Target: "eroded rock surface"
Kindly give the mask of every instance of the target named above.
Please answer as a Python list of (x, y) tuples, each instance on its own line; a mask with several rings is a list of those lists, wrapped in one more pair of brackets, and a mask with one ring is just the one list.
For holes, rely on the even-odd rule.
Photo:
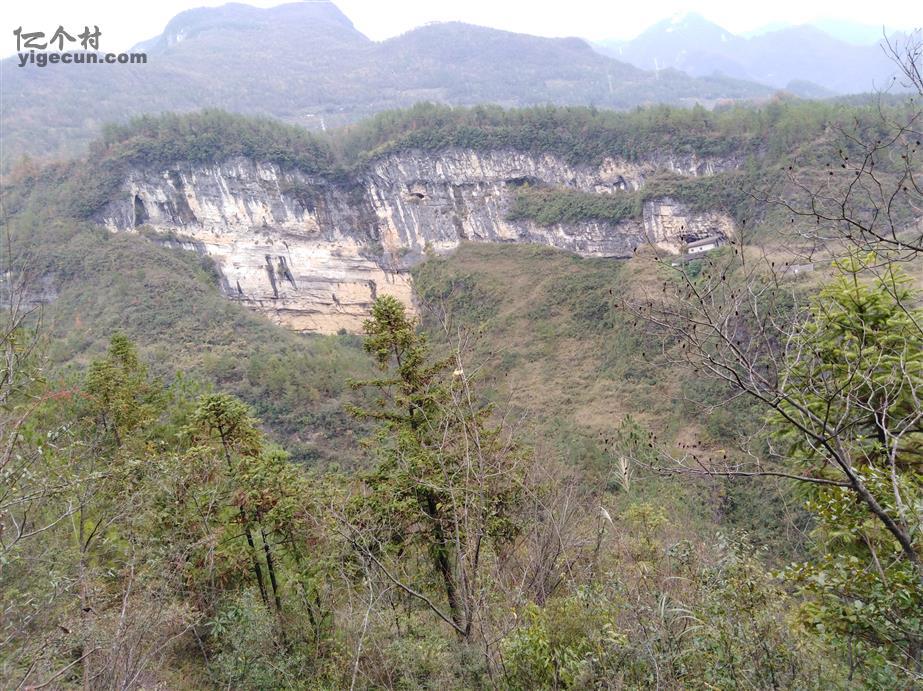
[(170, 234), (179, 245), (211, 256), (220, 270), (224, 292), (293, 330), (315, 332), (358, 331), (376, 295), (388, 293), (412, 306), (412, 291), (408, 269), (429, 251), (448, 252), (464, 241), (542, 243), (587, 256), (628, 257), (640, 243), (649, 242), (676, 253), (684, 240), (709, 235), (730, 236), (734, 231), (732, 219), (721, 213), (694, 213), (672, 199), (650, 200), (643, 205), (643, 218), (613, 224), (590, 222), (543, 226), (531, 221), (508, 219), (516, 188), (525, 183), (557, 186), (598, 193), (640, 189), (648, 175), (665, 170), (686, 175), (708, 175), (734, 165), (727, 161), (667, 158), (639, 164), (612, 158), (597, 167), (571, 165), (559, 157), (518, 152), (451, 150), (439, 154), (407, 152), (382, 157), (349, 178), (328, 179), (241, 158), (210, 166), (177, 163), (166, 170), (133, 170), (124, 182), (121, 196), (108, 205), (99, 219), (113, 231), (130, 231), (145, 225)]

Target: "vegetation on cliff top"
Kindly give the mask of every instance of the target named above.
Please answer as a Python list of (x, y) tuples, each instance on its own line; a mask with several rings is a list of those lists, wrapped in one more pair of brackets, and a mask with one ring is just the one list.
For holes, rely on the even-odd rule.
[[(372, 158), (402, 150), (439, 151), (454, 148), (477, 150), (505, 150), (558, 155), (571, 164), (597, 165), (610, 156), (632, 161), (687, 158), (745, 160), (750, 156), (768, 157), (771, 162), (798, 152), (802, 156), (828, 134), (832, 125), (859, 122), (870, 127), (878, 121), (878, 104), (844, 104), (780, 98), (762, 106), (732, 106), (709, 111), (699, 107), (689, 109), (663, 106), (641, 108), (623, 113), (587, 107), (550, 106), (510, 109), (488, 105), (467, 108), (421, 103), (407, 109), (384, 112), (324, 135), (268, 118), (234, 115), (217, 110), (138, 117), (125, 124), (106, 126), (100, 139), (92, 145), (92, 156), (102, 161), (122, 161), (137, 165), (167, 165), (176, 161), (215, 162), (239, 155), (317, 173), (360, 167)], [(897, 104), (885, 107), (897, 114), (904, 106)]]
[[(779, 100), (758, 108), (737, 106), (711, 112), (698, 108), (651, 107), (623, 113), (578, 107), (542, 107), (508, 110), (492, 105), (462, 109), (423, 103), (406, 110), (386, 112), (329, 134), (318, 134), (278, 121), (209, 110), (194, 113), (139, 117), (127, 124), (107, 126), (86, 157), (42, 167), (23, 161), (4, 184), (4, 201), (8, 214), (30, 209), (37, 214), (89, 219), (112, 199), (130, 168), (163, 168), (179, 162), (215, 164), (240, 156), (332, 179), (348, 177), (376, 157), (407, 150), (431, 152), (449, 149), (510, 150), (559, 156), (571, 164), (599, 165), (608, 156), (634, 161), (689, 161), (701, 163), (708, 159), (726, 162), (737, 170), (699, 179), (663, 174), (649, 180), (643, 196), (674, 196), (698, 209), (722, 208), (742, 219), (752, 212), (746, 192), (766, 178), (766, 173), (797, 161), (801, 166), (821, 166), (837, 125), (855, 128), (868, 137), (874, 136), (878, 110), (874, 106)], [(518, 214), (546, 219), (601, 220), (619, 218), (629, 210), (619, 202), (546, 195), (522, 201)], [(895, 118), (903, 106), (891, 106)]]
[[(784, 272), (759, 273), (759, 248), (729, 246), (676, 268), (642, 251), (631, 261), (585, 260), (544, 247), (463, 246), (453, 258), (431, 258), (413, 271), (425, 316), (421, 326), (395, 300), (379, 299), (365, 328), (364, 357), (354, 336), (303, 340), (220, 298), (209, 263), (136, 234), (111, 235), (73, 219), (48, 219), (79, 186), (56, 198), (51, 190), (21, 191), (10, 227), (11, 267), (27, 269), (47, 293), (48, 351), (31, 346), (30, 320), (19, 320), (14, 298), (0, 323), (4, 373), (0, 378), (0, 559), (8, 601), (0, 675), (15, 685), (282, 687), (634, 688), (689, 687), (906, 688), (918, 682), (923, 642), (918, 528), (921, 367), (919, 294), (885, 253), (838, 264), (838, 279), (811, 301), (798, 303), (823, 270), (792, 282)], [(535, 214), (616, 217), (636, 210), (637, 197), (616, 193), (606, 200), (530, 189)], [(133, 133), (115, 131), (100, 155), (137, 166), (157, 155), (158, 137), (174, 138), (178, 121)], [(267, 145), (212, 142), (192, 129), (175, 140), (197, 157)], [(765, 464), (814, 489), (803, 495), (732, 472)], [(690, 203), (715, 204), (728, 180), (717, 176), (689, 183)], [(702, 376), (725, 352), (757, 363), (743, 372), (724, 358), (726, 379)], [(775, 388), (761, 399), (734, 388), (741, 380)], [(305, 161), (344, 161), (305, 144)], [(811, 165), (817, 153), (812, 139), (795, 152)], [(666, 177), (647, 181), (652, 189), (686, 184)], [(250, 408), (224, 391), (233, 391), (258, 408), (263, 426)], [(360, 444), (357, 436), (374, 424), (376, 435)], [(765, 418), (757, 398), (781, 414)], [(692, 465), (664, 468), (662, 456)], [(655, 321), (661, 304), (672, 321)]]
[(751, 170), (730, 170), (703, 177), (689, 177), (676, 174), (664, 173), (649, 177), (640, 190), (619, 190), (603, 193), (594, 193), (560, 187), (521, 185), (514, 191), (512, 204), (507, 217), (511, 220), (530, 220), (545, 226), (563, 223), (595, 222), (615, 224), (625, 220), (642, 218), (644, 201), (669, 198), (681, 202), (694, 212), (719, 211), (727, 212), (740, 224), (767, 214), (767, 209), (754, 198), (754, 192), (759, 189), (761, 181), (758, 171)]

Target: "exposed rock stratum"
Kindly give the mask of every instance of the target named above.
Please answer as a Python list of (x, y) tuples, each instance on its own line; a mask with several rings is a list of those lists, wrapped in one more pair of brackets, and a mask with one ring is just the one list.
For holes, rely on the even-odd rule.
[(683, 242), (710, 235), (730, 236), (735, 232), (731, 217), (719, 212), (695, 213), (670, 197), (645, 201), (641, 218), (612, 223), (584, 222), (544, 226), (529, 220), (510, 220), (509, 213), (516, 189), (524, 184), (562, 187), (603, 194), (626, 189), (640, 189), (649, 175), (664, 171), (690, 176), (710, 175), (733, 166), (732, 161), (673, 156), (639, 163), (609, 157), (598, 166), (572, 165), (556, 155), (501, 151), (450, 150), (439, 153), (406, 151), (383, 156), (349, 176), (323, 177), (240, 158), (213, 165), (175, 163), (166, 169), (133, 169), (125, 179), (118, 197), (106, 206), (99, 219), (114, 233), (147, 227), (168, 235), (170, 243), (211, 256), (220, 272), (224, 294), (266, 314), (274, 321), (296, 331), (330, 333), (341, 329), (358, 332), (376, 295), (391, 294), (413, 306), (409, 269), (429, 252), (446, 253), (463, 242), (534, 243), (556, 247), (589, 257), (628, 257), (639, 244), (650, 242), (669, 252), (678, 252)]

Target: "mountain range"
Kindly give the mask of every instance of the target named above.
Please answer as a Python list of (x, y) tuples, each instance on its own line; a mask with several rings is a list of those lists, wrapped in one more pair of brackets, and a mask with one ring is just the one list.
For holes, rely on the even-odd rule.
[[(597, 47), (606, 54), (643, 69), (675, 69), (700, 77), (720, 75), (786, 89), (804, 97), (822, 97), (837, 94), (860, 93), (889, 86), (895, 69), (876, 41), (860, 44), (835, 37), (829, 32), (813, 25), (787, 26), (748, 37), (738, 36), (697, 14), (688, 14), (660, 21), (629, 42), (603, 41)], [(828, 23), (820, 23), (840, 35), (858, 36), (857, 29)], [(870, 37), (868, 31), (860, 35)]]
[(542, 38), (458, 23), (429, 24), (383, 42), (370, 41), (332, 2), (290, 3), (267, 10), (236, 4), (186, 11), (173, 18), (161, 35), (139, 46), (149, 54), (145, 65), (19, 67), (15, 56), (0, 63), (3, 90), (2, 119), (6, 165), (23, 153), (47, 155), (74, 151), (94, 136), (102, 123), (123, 120), (138, 114), (217, 107), (241, 113), (269, 115), (318, 129), (352, 122), (368, 114), (424, 101), (468, 105), (490, 102), (510, 107), (543, 104), (588, 105), (619, 109), (660, 102), (677, 104), (712, 103), (718, 99), (767, 97), (772, 91), (766, 86), (725, 78), (693, 78), (676, 71), (646, 71), (598, 53), (585, 40)]
[(790, 27), (748, 38), (736, 36), (695, 14), (660, 22), (630, 42), (592, 45), (580, 38), (545, 38), (454, 22), (429, 24), (381, 42), (369, 39), (331, 2), (298, 2), (265, 9), (238, 4), (184, 11), (172, 19), (161, 34), (134, 47), (148, 54), (147, 64), (20, 66), (17, 55), (0, 62), (0, 81), (3, 87), (0, 121), (3, 130), (2, 171), (8, 171), (21, 156), (53, 157), (80, 152), (106, 122), (123, 122), (136, 115), (215, 108), (246, 114), (271, 116), (314, 129), (342, 126), (374, 113), (426, 101), (454, 105), (496, 104), (511, 107), (553, 104), (622, 109), (659, 103), (712, 107), (723, 101), (767, 99), (781, 87), (800, 97), (816, 98), (867, 91), (887, 84), (894, 67), (877, 46), (849, 44), (812, 27)]

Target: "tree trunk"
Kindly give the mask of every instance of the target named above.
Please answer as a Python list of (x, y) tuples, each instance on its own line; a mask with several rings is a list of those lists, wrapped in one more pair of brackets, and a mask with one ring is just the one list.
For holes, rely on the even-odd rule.
[[(251, 555), (253, 569), (259, 588), (262, 600), (265, 606), (269, 609), (269, 602), (264, 582), (258, 554), (252, 534), (251, 530), (251, 526), (244, 508), (240, 505), (239, 512), (242, 527), (246, 536)], [(229, 475), (230, 478), (234, 479), (234, 471), (229, 444), (225, 430), (219, 429), (219, 433), (221, 440)]]
[(432, 548), (432, 553), (436, 568), (442, 578), (451, 615), (453, 621), (462, 632), (470, 629), (465, 624), (461, 606), (459, 602), (455, 577), (453, 573), (443, 528), (439, 519), (439, 513), (436, 503), (436, 498), (432, 492), (427, 492), (425, 496), (426, 506), (426, 512), (432, 521), (435, 539)]
[(251, 531), (250, 525), (243, 507), (240, 507), (239, 511), (241, 520), (250, 550), (254, 573), (256, 578), (264, 605), (269, 609), (269, 602), (263, 578), (262, 571), (259, 561), (258, 554)]
[(272, 554), (265, 531), (260, 524), (260, 532), (263, 544), (263, 548), (268, 570), (270, 583), (277, 612), (281, 617), (282, 612), (281, 597), (280, 599), (278, 584), (275, 571), (274, 562)]
[(81, 656), (82, 682), (83, 691), (92, 691), (91, 657), (92, 644), (89, 639), (90, 623), (90, 615), (93, 611), (90, 597), (87, 568), (87, 552), (89, 539), (85, 537), (85, 520), (82, 508), (79, 515), (80, 525), (78, 536), (80, 545), (79, 576), (79, 595), (81, 612), (82, 634)]

